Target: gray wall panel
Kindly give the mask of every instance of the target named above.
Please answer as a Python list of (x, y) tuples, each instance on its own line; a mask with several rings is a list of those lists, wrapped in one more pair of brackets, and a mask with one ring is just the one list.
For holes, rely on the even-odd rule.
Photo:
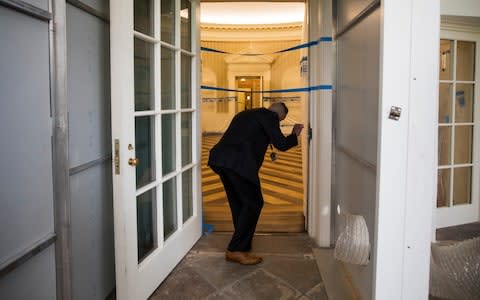
[(81, 0), (81, 2), (103, 13), (106, 15), (109, 15), (109, 1), (107, 0)]
[(44, 10), (49, 11), (49, 9), (48, 0), (21, 0), (36, 7), (40, 8)]
[(102, 157), (111, 153), (110, 126), (109, 69), (109, 38), (107, 25), (102, 21), (70, 5), (67, 5), (67, 42), (68, 66), (69, 127), (70, 167), (74, 167)]
[(379, 82), (379, 9), (377, 11), (344, 35), (337, 42), (338, 53), (337, 80), (336, 141), (340, 145), (376, 166), (377, 153)]
[(344, 28), (344, 26), (354, 19), (358, 14), (371, 4), (375, 0), (345, 0), (341, 1), (337, 1), (337, 32)]
[[(109, 55), (109, 39), (108, 26), (101, 20), (71, 5), (67, 5), (67, 32), (69, 115), (69, 143), (70, 167), (75, 167), (103, 157), (111, 153), (110, 112)], [(114, 257), (113, 207), (111, 161), (103, 164), (94, 166), (70, 176), (70, 186), (72, 219), (72, 279), (73, 299), (104, 299), (115, 286)]]
[[(370, 234), (370, 241), (373, 250), (374, 241), (376, 206), (376, 178), (378, 127), (379, 85), (379, 71), (380, 9), (376, 11), (348, 31), (337, 40), (337, 88), (335, 130), (337, 149), (335, 163), (335, 202), (340, 205), (342, 213), (359, 214), (364, 217)], [(373, 265), (373, 252), (372, 260), (368, 266), (362, 267), (347, 265), (355, 285), (358, 289), (363, 299), (372, 299)], [(335, 232), (336, 238), (346, 224), (343, 217), (335, 214)], [(353, 1), (345, 1), (347, 6)], [(349, 155), (340, 150), (344, 148)], [(352, 15), (346, 11), (344, 15)]]
[(41, 252), (16, 269), (0, 280), (0, 299), (11, 300), (9, 299), (22, 300), (28, 300), (32, 299), (39, 300), (56, 300), (55, 271), (55, 256), (54, 245), (52, 245)]
[(48, 24), (0, 6), (0, 38), (1, 42), (0, 53), (0, 137), (0, 202), (2, 203), (0, 211), (0, 263), (54, 231), (51, 132), (49, 66)]
[(72, 267), (73, 279), (73, 299), (104, 299), (115, 286), (114, 257), (113, 208), (112, 195), (111, 162), (103, 165), (99, 165), (72, 176), (70, 183), (72, 207), (72, 251), (73, 263)]

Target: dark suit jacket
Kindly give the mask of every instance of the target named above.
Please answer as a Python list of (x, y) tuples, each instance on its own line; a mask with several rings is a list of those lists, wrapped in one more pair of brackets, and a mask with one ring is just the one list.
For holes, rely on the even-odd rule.
[(208, 164), (213, 169), (220, 167), (229, 169), (235, 172), (242, 177), (260, 186), (258, 174), (260, 168), (263, 162), (267, 148), (270, 143), (280, 150), (285, 151), (297, 145), (297, 136), (293, 133), (286, 137), (281, 133), (278, 116), (276, 113), (264, 108), (259, 108), (239, 112), (233, 119), (220, 141), (211, 149)]

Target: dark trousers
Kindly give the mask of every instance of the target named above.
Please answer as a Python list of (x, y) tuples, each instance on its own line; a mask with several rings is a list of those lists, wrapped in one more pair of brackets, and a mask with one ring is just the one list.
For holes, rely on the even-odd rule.
[(230, 207), (231, 211), (234, 228), (234, 232), (231, 240), (228, 246), (228, 251), (241, 251), (243, 252), (251, 250), (252, 245), (252, 241), (259, 216), (264, 202), (260, 186), (253, 183), (240, 176), (231, 170), (217, 167), (211, 167), (220, 177), (225, 189)]

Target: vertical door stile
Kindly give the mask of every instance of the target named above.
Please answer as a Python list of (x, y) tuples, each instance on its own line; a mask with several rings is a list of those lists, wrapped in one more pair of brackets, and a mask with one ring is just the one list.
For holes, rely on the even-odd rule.
[[(154, 46), (154, 87), (154, 95), (155, 99), (154, 103), (155, 119), (155, 149), (157, 149), (158, 153), (162, 153), (162, 138), (161, 134), (162, 130), (161, 123), (161, 85), (160, 83), (162, 78), (161, 69), (161, 42), (161, 25), (160, 21), (161, 13), (161, 9), (160, 0), (154, 0), (154, 36), (157, 41)], [(155, 157), (155, 165), (158, 183), (156, 190), (156, 195), (157, 203), (156, 208), (157, 222), (157, 232), (158, 248), (162, 249), (164, 244), (163, 211), (163, 186), (161, 178), (162, 170), (162, 161), (159, 157)]]

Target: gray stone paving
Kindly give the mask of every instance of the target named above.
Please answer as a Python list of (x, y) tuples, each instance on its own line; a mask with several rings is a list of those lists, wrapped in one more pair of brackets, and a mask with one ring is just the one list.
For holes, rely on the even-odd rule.
[(259, 299), (264, 300), (275, 299), (328, 300), (325, 289), (312, 252), (314, 244), (306, 234), (290, 234), (260, 235), (254, 237), (253, 252), (263, 256), (264, 260), (261, 264), (253, 266), (245, 266), (225, 261), (224, 256), (224, 250), (230, 238), (230, 234), (215, 233), (202, 237), (199, 241), (154, 293), (150, 299), (217, 299), (250, 300)]

